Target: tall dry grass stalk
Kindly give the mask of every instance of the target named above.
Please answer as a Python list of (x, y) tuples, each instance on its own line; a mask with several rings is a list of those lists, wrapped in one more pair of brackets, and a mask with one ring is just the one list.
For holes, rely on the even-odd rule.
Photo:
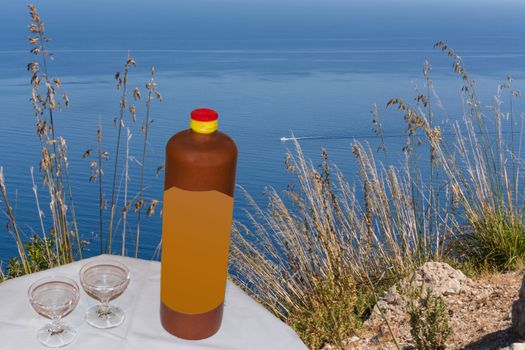
[[(145, 205), (144, 194), (145, 189), (144, 186), (144, 173), (146, 161), (146, 157), (148, 140), (149, 128), (152, 121), (150, 114), (152, 102), (155, 99), (162, 103), (162, 95), (157, 90), (157, 85), (154, 78), (155, 72), (153, 65), (150, 69), (150, 80), (145, 86), (147, 91), (146, 106), (146, 116), (141, 129), (143, 136), (143, 148), (141, 164), (140, 163), (141, 170), (139, 188), (138, 198), (134, 209), (137, 214), (136, 239), (135, 244), (135, 257), (138, 257), (139, 244), (140, 238), (140, 232), (142, 216), (142, 209)], [(140, 93), (138, 89), (134, 90), (134, 98), (138, 100), (140, 99)], [(151, 210), (147, 211), (151, 213)]]
[(66, 263), (72, 261), (77, 256), (81, 257), (82, 252), (81, 245), (74, 209), (73, 194), (69, 179), (69, 166), (66, 143), (64, 139), (56, 136), (54, 113), (62, 110), (62, 103), (67, 110), (69, 106), (69, 97), (64, 93), (59, 92), (62, 84), (60, 80), (49, 75), (48, 62), (52, 55), (47, 48), (48, 38), (45, 32), (45, 27), (34, 5), (29, 5), (30, 14), (32, 22), (28, 27), (31, 35), (28, 39), (31, 46), (31, 53), (40, 58), (40, 63), (35, 61), (28, 63), (27, 68), (31, 75), (32, 93), (30, 98), (36, 119), (37, 132), (42, 150), (42, 159), (40, 163), (40, 171), (43, 176), (43, 182), (49, 191), (51, 216), (53, 220), (53, 225), (51, 232), (54, 237), (55, 254), (58, 258), (59, 263)]
[[(109, 153), (103, 150), (102, 143), (103, 136), (101, 119), (99, 123), (97, 130), (97, 151), (95, 160), (91, 160), (89, 165), (90, 171), (89, 182), (97, 182), (98, 186), (99, 222), (99, 252), (101, 255), (104, 251), (103, 239), (104, 235), (103, 227), (104, 209), (106, 205), (105, 199), (103, 193), (103, 181), (104, 173), (103, 160), (109, 161)], [(88, 149), (83, 153), (82, 159), (87, 159), (92, 155), (93, 151), (92, 149)]]
[(112, 253), (114, 220), (114, 216), (117, 204), (117, 199), (118, 195), (116, 186), (117, 182), (119, 158), (121, 138), (122, 129), (125, 127), (124, 122), (124, 115), (127, 105), (127, 87), (129, 68), (136, 65), (135, 59), (129, 56), (124, 66), (124, 73), (121, 77), (120, 72), (115, 73), (115, 78), (117, 81), (117, 90), (122, 92), (120, 101), (119, 114), (119, 118), (114, 120), (118, 130), (115, 155), (114, 156), (113, 179), (112, 184), (110, 208), (110, 213), (108, 235), (105, 249), (107, 253)]
[(124, 256), (126, 255), (125, 244), (126, 246), (127, 221), (127, 215), (129, 210), (131, 206), (131, 201), (128, 201), (128, 194), (129, 172), (129, 163), (130, 157), (129, 150), (129, 146), (132, 136), (130, 129), (126, 126), (126, 144), (125, 153), (126, 159), (125, 157), (124, 178), (124, 206), (121, 217), (123, 222), (122, 237), (121, 255)]
[(75, 212), (75, 206), (73, 197), (73, 193), (70, 181), (69, 170), (69, 162), (67, 154), (67, 145), (65, 140), (63, 137), (59, 137), (59, 146), (61, 151), (63, 163), (64, 172), (69, 201), (69, 205), (71, 209), (71, 219), (74, 231), (71, 233), (77, 238), (76, 241), (77, 254), (80, 260), (83, 257), (82, 252), (82, 243), (80, 238), (79, 233), (77, 222), (77, 216)]
[(27, 258), (18, 226), (17, 222), (8, 198), (6, 186), (5, 179), (3, 171), (3, 167), (0, 167), (0, 189), (5, 207), (5, 213), (10, 223), (7, 226), (7, 231), (13, 233), (17, 247), (18, 253), (23, 265), (24, 273), (27, 274), (32, 272), (27, 261)]
[(98, 178), (99, 196), (99, 238), (100, 252), (103, 253), (103, 213), (105, 206), (105, 202), (103, 194), (103, 180), (104, 172), (102, 163), (102, 159), (109, 160), (109, 154), (107, 151), (103, 151), (102, 146), (102, 136), (103, 138), (102, 129), (102, 125), (100, 120), (99, 125), (97, 131), (97, 154), (96, 171), (94, 175)]
[(48, 246), (48, 241), (43, 219), (44, 215), (41, 209), (38, 194), (38, 189), (34, 177), (34, 168), (31, 166), (30, 171), (33, 186), (32, 188), (35, 199), (35, 203), (36, 205), (39, 218), (39, 221), (41, 228), (42, 237), (45, 244), (45, 251), (47, 260), (50, 267), (53, 267), (53, 258)]

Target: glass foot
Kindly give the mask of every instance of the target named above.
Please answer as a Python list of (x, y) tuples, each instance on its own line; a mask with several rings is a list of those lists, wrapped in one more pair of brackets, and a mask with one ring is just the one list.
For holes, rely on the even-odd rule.
[(57, 328), (56, 325), (51, 324), (47, 324), (37, 332), (37, 339), (44, 345), (51, 348), (56, 348), (65, 346), (71, 343), (75, 339), (77, 335), (77, 331), (71, 327), (63, 325)]
[(96, 328), (104, 329), (108, 328), (112, 328), (118, 326), (124, 322), (125, 316), (123, 310), (116, 306), (107, 306), (97, 305), (87, 310), (86, 315), (86, 321), (91, 325)]

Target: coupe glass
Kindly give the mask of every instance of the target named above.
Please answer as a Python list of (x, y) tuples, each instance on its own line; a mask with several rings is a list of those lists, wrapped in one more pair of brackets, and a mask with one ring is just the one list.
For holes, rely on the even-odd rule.
[(120, 263), (107, 260), (109, 261), (96, 261), (88, 263), (81, 268), (80, 273), (80, 281), (83, 288), (89, 296), (99, 301), (99, 305), (94, 306), (87, 310), (86, 315), (86, 321), (91, 325), (97, 328), (111, 328), (119, 325), (125, 320), (125, 315), (122, 309), (113, 305), (109, 305), (109, 302), (120, 296), (128, 286), (130, 278), (130, 273), (127, 267)]
[(31, 285), (28, 292), (29, 300), (32, 306), (38, 314), (53, 321), (47, 324), (38, 331), (37, 338), (43, 345), (54, 348), (64, 346), (72, 342), (75, 338), (77, 334), (75, 329), (62, 323), (61, 319), (73, 311), (79, 301), (79, 288), (76, 282), (66, 277), (54, 276), (52, 277), (42, 278)]

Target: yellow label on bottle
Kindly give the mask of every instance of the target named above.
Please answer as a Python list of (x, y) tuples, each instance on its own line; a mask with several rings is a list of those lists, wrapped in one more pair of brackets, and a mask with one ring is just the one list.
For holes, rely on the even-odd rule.
[(189, 314), (196, 314), (208, 312), (219, 306), (223, 302), (224, 298), (228, 265), (228, 256), (233, 206), (233, 197), (217, 191), (188, 191), (172, 187), (164, 192), (162, 238), (161, 299), (166, 306), (177, 312)]

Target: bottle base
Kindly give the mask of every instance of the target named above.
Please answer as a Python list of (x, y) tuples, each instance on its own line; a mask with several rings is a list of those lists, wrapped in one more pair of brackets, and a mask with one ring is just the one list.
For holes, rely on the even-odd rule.
[(219, 330), (221, 325), (223, 312), (223, 302), (217, 307), (208, 312), (199, 314), (189, 314), (181, 313), (171, 309), (161, 302), (160, 311), (161, 322), (164, 329), (171, 334), (180, 338), (188, 340), (201, 340), (212, 336)]

